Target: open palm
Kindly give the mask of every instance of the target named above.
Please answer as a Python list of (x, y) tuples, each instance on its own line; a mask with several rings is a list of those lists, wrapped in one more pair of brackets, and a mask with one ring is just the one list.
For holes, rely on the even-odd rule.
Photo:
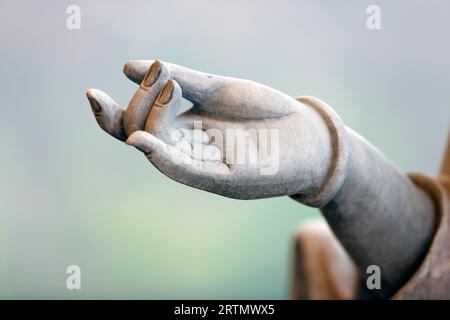
[[(322, 102), (307, 97), (300, 102), (276, 90), (255, 82), (203, 73), (173, 64), (150, 61), (133, 61), (126, 64), (124, 71), (128, 78), (141, 85), (125, 110), (119, 107), (109, 96), (98, 90), (89, 90), (87, 94), (98, 123), (106, 132), (144, 152), (148, 159), (165, 175), (187, 185), (233, 198), (252, 199), (295, 194), (307, 194), (319, 189), (326, 177), (330, 159), (330, 140), (322, 135), (327, 132), (326, 125), (317, 111), (309, 106)], [(184, 113), (179, 114), (182, 96), (193, 103), (193, 107)], [(321, 157), (314, 156), (318, 154), (328, 155)]]

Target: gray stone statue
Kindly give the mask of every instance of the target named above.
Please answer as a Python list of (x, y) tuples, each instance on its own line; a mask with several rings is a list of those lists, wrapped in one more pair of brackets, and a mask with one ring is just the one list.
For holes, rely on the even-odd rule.
[[(382, 284), (374, 296), (384, 298), (396, 297), (400, 298), (423, 294), (424, 285), (414, 278), (427, 259), (436, 259), (436, 254), (443, 256), (448, 268), (436, 279), (425, 279), (427, 283), (442, 282), (450, 288), (450, 262), (448, 249), (434, 249), (433, 257), (429, 257), (437, 231), (448, 226), (441, 227), (445, 210), (438, 210), (439, 203), (448, 207), (448, 189), (441, 198), (433, 195), (432, 187), (445, 189), (433, 179), (423, 177), (411, 178), (401, 173), (373, 146), (343, 123), (337, 114), (325, 103), (313, 97), (292, 98), (274, 89), (251, 81), (207, 74), (176, 65), (158, 61), (132, 61), (125, 65), (124, 72), (128, 78), (140, 85), (125, 111), (107, 95), (93, 88), (86, 93), (99, 127), (114, 137), (142, 151), (152, 164), (171, 179), (196, 188), (236, 199), (255, 199), (282, 196), (289, 196), (303, 204), (319, 208), (334, 234), (358, 270), (363, 271), (372, 264), (381, 268)], [(435, 285), (424, 297), (431, 298), (450, 297), (450, 289), (436, 289)], [(182, 96), (193, 103), (193, 107), (185, 112), (179, 113)], [(400, 293), (407, 285), (415, 288), (408, 293)], [(308, 281), (309, 275), (304, 275), (300, 286)]]

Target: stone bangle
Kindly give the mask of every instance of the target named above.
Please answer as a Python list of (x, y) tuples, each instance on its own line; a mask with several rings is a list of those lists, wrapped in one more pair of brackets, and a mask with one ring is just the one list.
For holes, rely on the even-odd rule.
[(332, 149), (331, 162), (322, 186), (315, 191), (309, 194), (298, 194), (290, 196), (295, 200), (312, 207), (323, 207), (334, 197), (341, 187), (345, 178), (348, 159), (348, 135), (344, 123), (333, 109), (324, 102), (316, 98), (308, 96), (303, 96), (296, 99), (302, 103), (314, 109), (324, 120), (329, 131), (332, 145)]

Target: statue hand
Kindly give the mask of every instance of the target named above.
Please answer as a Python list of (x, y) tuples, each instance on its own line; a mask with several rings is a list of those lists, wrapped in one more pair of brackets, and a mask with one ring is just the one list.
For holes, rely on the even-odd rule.
[[(190, 186), (232, 198), (251, 199), (298, 194), (307, 195), (319, 189), (325, 180), (331, 159), (331, 143), (326, 124), (318, 113), (312, 108), (276, 90), (252, 81), (206, 74), (173, 64), (149, 61), (133, 61), (125, 65), (124, 72), (132, 81), (141, 84), (125, 112), (110, 98), (99, 90), (89, 90), (87, 94), (98, 123), (107, 132), (144, 152), (147, 158), (166, 176)], [(193, 107), (182, 114), (178, 114), (182, 96), (193, 103)]]

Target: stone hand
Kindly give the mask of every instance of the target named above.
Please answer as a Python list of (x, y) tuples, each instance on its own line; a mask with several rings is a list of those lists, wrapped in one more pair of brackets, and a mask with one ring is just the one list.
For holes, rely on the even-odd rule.
[[(93, 89), (86, 92), (96, 119), (102, 129), (114, 137), (138, 148), (164, 174), (172, 179), (190, 186), (232, 198), (251, 199), (288, 195), (308, 196), (321, 188), (326, 178), (331, 161), (332, 146), (326, 123), (317, 110), (308, 104), (320, 103), (311, 98), (305, 98), (300, 102), (272, 88), (251, 81), (207, 74), (176, 65), (154, 61), (134, 61), (126, 64), (124, 70), (127, 77), (140, 85), (125, 111), (103, 92)], [(193, 107), (184, 113), (179, 113), (182, 96), (193, 103)]]
[[(390, 297), (417, 269), (430, 243), (436, 223), (433, 203), (428, 195), (397, 169), (374, 147), (351, 129), (344, 126), (338, 116), (324, 103), (314, 98), (304, 97), (298, 101), (278, 91), (254, 82), (206, 74), (172, 64), (149, 61), (133, 61), (125, 65), (124, 72), (132, 81), (141, 84), (125, 111), (105, 94), (97, 90), (89, 90), (87, 94), (97, 121), (101, 128), (113, 136), (143, 151), (149, 160), (165, 175), (187, 185), (232, 198), (251, 199), (289, 195), (304, 204), (320, 208), (333, 231), (362, 272), (372, 265), (379, 265), (382, 271), (382, 289), (378, 294), (383, 297)], [(183, 113), (179, 113), (182, 96), (193, 103), (193, 108)]]

